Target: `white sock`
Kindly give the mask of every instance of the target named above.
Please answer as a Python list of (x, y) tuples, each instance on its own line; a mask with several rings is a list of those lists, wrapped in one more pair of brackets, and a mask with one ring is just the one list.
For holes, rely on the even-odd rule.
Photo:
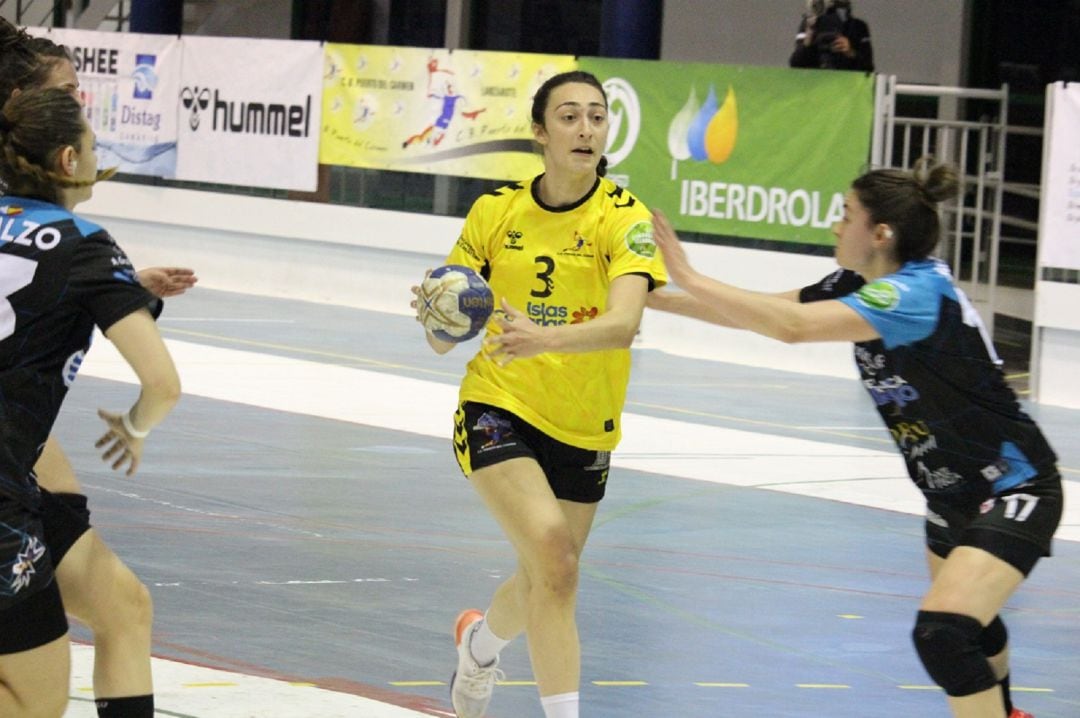
[(469, 648), (474, 659), (481, 666), (486, 666), (492, 663), (498, 656), (500, 652), (510, 641), (497, 636), (490, 628), (485, 613), (485, 617), (471, 634)]
[(579, 718), (579, 692), (573, 692), (541, 697), (541, 702), (544, 710), (545, 718)]

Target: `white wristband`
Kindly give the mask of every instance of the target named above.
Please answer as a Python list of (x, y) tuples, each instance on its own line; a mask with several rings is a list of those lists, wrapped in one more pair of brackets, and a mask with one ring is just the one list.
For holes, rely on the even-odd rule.
[(131, 422), (130, 411), (127, 411), (121, 417), (121, 423), (126, 433), (133, 438), (140, 439), (146, 438), (149, 434), (150, 430), (141, 431), (136, 429)]

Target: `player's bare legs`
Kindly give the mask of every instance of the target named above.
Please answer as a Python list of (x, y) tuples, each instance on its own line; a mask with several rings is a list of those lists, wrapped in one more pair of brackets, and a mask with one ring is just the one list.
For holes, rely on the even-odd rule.
[[(152, 695), (151, 659), (152, 602), (149, 592), (130, 569), (107, 546), (93, 528), (81, 536), (64, 556), (55, 570), (66, 611), (89, 627), (94, 635), (94, 695), (98, 698), (115, 698)], [(81, 488), (70, 463), (55, 438), (50, 435), (34, 468), (39, 484), (53, 493), (81, 493)]]
[[(497, 635), (512, 639), (524, 632), (526, 627), (526, 611), (527, 599), (531, 589), (529, 578), (524, 568), (519, 565), (518, 571), (499, 586), (491, 602), (486, 618), (493, 631)], [(586, 504), (559, 500), (559, 505), (567, 516), (572, 532), (574, 532), (578, 558), (580, 559), (597, 508), (597, 504)]]
[(553, 495), (546, 477), (534, 460), (518, 458), (473, 472), (471, 481), (516, 549), (519, 560), (519, 571), (498, 589), (488, 612), (489, 626), (495, 634), (508, 639), (524, 630), (527, 634), (531, 661), (541, 696), (577, 692), (580, 680), (580, 648), (575, 616), (579, 558), (598, 505), (558, 501)]
[(67, 633), (61, 637), (42, 646), (29, 650), (0, 656), (0, 716), (7, 718), (58, 718), (64, 714), (68, 701), (68, 683), (70, 671), (70, 645)]
[[(935, 556), (930, 562), (933, 582), (920, 607), (921, 611), (936, 612), (971, 617), (985, 627), (995, 618), (1008, 599), (1024, 580), (1023, 574), (1008, 563), (978, 548), (959, 545), (945, 561)], [(948, 701), (954, 718), (1006, 718), (1004, 699), (999, 685), (974, 694), (959, 697), (949, 696)], [(1007, 672), (1007, 649), (992, 657), (990, 663), (999, 681)]]
[(130, 569), (105, 545), (94, 529), (83, 534), (65, 556), (55, 571), (66, 610), (92, 630), (94, 638), (94, 694), (96, 698), (117, 698), (133, 696), (147, 696), (153, 693), (150, 658), (153, 609), (149, 592)]

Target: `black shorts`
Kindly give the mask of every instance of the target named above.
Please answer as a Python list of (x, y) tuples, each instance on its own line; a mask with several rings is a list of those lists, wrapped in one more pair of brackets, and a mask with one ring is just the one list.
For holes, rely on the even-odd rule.
[(67, 622), (56, 581), (40, 518), (20, 503), (0, 497), (0, 654), (11, 654), (42, 646), (64, 635), (67, 630)]
[(41, 488), (41, 518), (44, 530), (44, 538), (51, 554), (53, 566), (58, 566), (66, 554), (79, 538), (91, 528), (86, 495), (71, 493), (53, 493)]
[(969, 546), (982, 549), (1005, 561), (1027, 576), (1040, 558), (1051, 554), (1051, 541), (1062, 516), (1063, 496), (1060, 477), (1056, 474), (1046, 477), (1039, 477), (1008, 490), (979, 504), (957, 506), (941, 500), (928, 500), (925, 528), (928, 548), (939, 557), (946, 558), (955, 546)]
[(485, 404), (467, 401), (461, 404), (456, 412), (453, 444), (456, 458), (464, 474), (468, 477), (474, 471), (516, 458), (532, 458), (540, 465), (556, 498), (581, 503), (597, 503), (604, 497), (610, 465), (610, 452), (578, 448), (556, 440), (507, 410)]

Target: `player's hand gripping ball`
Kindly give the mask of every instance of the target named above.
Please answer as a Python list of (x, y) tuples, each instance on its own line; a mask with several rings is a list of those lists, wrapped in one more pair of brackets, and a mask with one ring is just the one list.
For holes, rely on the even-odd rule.
[(461, 265), (446, 265), (433, 270), (421, 284), (417, 305), (419, 318), (424, 327), (437, 338), (443, 341), (457, 343), (473, 338), (482, 331), (494, 309), (494, 296), (486, 281), (472, 269)]

